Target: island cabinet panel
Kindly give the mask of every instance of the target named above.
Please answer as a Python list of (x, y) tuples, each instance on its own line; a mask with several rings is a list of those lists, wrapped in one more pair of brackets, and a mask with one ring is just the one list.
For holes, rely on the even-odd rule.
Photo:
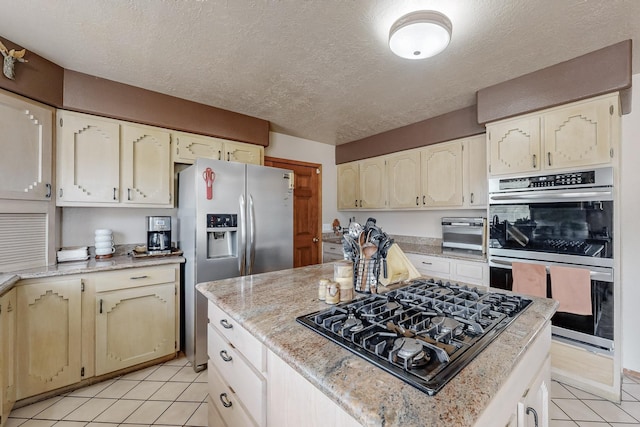
[(16, 329), (16, 289), (14, 288), (4, 294), (0, 299), (0, 425), (4, 425), (13, 406), (16, 400), (16, 376), (15, 371), (16, 355), (15, 351)]
[(226, 426), (267, 426), (267, 383), (266, 374), (267, 370), (266, 351), (264, 346), (244, 328), (213, 303), (209, 302), (208, 307), (209, 324), (208, 328), (209, 380), (209, 416), (215, 418), (221, 418)]
[(0, 181), (0, 199), (16, 199), (46, 201), (51, 199), (52, 189), (52, 167), (53, 125), (54, 109), (8, 92), (0, 91), (0, 127), (2, 134), (0, 141), (0, 170), (2, 174)]
[(81, 378), (81, 278), (72, 278), (33, 282), (26, 282), (17, 286), (17, 356), (17, 399), (21, 399), (78, 382)]
[(604, 165), (609, 165), (617, 156), (620, 133), (620, 110), (618, 92), (593, 98), (514, 118), (487, 124), (487, 136), (490, 152), (490, 175), (499, 175), (526, 173), (540, 171)]
[(338, 427), (352, 427), (361, 426), (361, 424), (312, 384), (271, 351), (267, 351), (268, 373), (268, 425), (282, 427), (323, 427), (327, 426)]
[(100, 375), (118, 370), (175, 353), (177, 348), (176, 324), (177, 320), (177, 274), (175, 268), (166, 267), (132, 269), (114, 272), (96, 273), (90, 280), (95, 288), (94, 308), (95, 312), (95, 374)]

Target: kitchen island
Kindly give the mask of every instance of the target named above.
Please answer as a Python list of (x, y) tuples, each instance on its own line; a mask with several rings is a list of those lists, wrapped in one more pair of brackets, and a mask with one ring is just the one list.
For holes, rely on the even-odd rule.
[[(292, 425), (306, 419), (305, 425), (333, 425), (328, 419), (338, 420), (344, 425), (389, 426), (464, 426), (516, 425), (517, 420), (530, 417), (533, 426), (533, 411), (527, 411), (530, 400), (538, 400), (539, 407), (534, 416), (546, 426), (549, 376), (550, 319), (558, 306), (554, 300), (532, 298), (533, 303), (481, 353), (434, 396), (425, 394), (296, 322), (296, 317), (327, 308), (327, 304), (317, 298), (318, 279), (333, 277), (333, 264), (325, 264), (283, 271), (198, 284), (197, 288), (210, 300), (209, 354), (211, 359), (209, 369), (211, 405), (217, 402), (217, 382), (226, 380), (224, 360), (230, 357), (226, 347), (219, 352), (224, 361), (218, 362), (218, 348), (213, 348), (212, 340), (232, 344), (233, 355), (256, 373), (262, 392), (253, 401), (263, 399), (257, 406), (242, 400), (242, 391), (238, 392), (239, 405), (232, 406), (229, 394), (243, 385), (237, 385), (219, 395), (222, 407), (239, 408), (250, 425)], [(249, 335), (236, 339), (223, 334), (229, 326)], [(313, 395), (324, 402), (314, 407), (308, 404)], [(301, 381), (310, 386), (302, 389), (293, 384)], [(299, 415), (283, 416), (286, 411), (299, 411)], [(243, 342), (255, 340), (255, 344), (245, 347)], [(243, 354), (243, 348), (253, 347), (250, 352)], [(224, 326), (218, 334), (218, 322)]]

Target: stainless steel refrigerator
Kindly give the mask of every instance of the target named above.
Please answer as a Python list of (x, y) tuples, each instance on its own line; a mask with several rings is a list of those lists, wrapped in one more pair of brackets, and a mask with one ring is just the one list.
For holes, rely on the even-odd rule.
[(293, 267), (293, 174), (290, 170), (206, 159), (197, 159), (194, 164), (179, 173), (178, 215), (179, 245), (186, 259), (184, 270), (184, 316), (185, 354), (196, 372), (206, 368), (207, 358), (207, 299), (194, 288), (197, 283), (285, 269)]

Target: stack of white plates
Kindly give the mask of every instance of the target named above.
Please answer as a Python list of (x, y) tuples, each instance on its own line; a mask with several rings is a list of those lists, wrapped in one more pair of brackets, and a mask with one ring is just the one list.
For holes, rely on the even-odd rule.
[(111, 257), (115, 250), (113, 240), (113, 235), (112, 230), (108, 229), (96, 229), (95, 232), (95, 252), (96, 256), (104, 258)]
[(59, 262), (74, 261), (85, 260), (89, 258), (88, 246), (83, 247), (67, 248), (63, 248), (57, 251), (57, 261)]

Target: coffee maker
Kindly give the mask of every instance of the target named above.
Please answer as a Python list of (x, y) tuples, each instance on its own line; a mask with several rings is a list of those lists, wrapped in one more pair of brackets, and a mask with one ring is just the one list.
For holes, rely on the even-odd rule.
[(171, 216), (147, 216), (147, 250), (149, 254), (167, 254), (171, 253)]

